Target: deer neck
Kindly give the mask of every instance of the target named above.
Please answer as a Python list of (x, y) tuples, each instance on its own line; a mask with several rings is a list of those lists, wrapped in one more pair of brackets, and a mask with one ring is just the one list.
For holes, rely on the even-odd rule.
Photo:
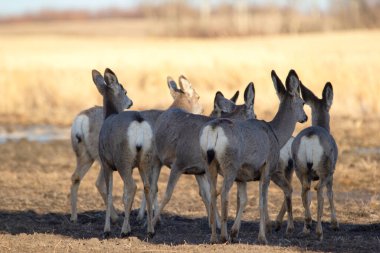
[(324, 111), (320, 113), (314, 112), (316, 111), (312, 110), (312, 126), (317, 126), (321, 127), (325, 129), (329, 132), (330, 132), (330, 123), (329, 125), (330, 120), (330, 116), (328, 112)]
[(191, 112), (192, 110), (191, 105), (188, 103), (180, 99), (175, 99), (169, 108), (169, 109), (176, 108), (181, 109), (187, 112)]
[(103, 99), (103, 105), (104, 119), (106, 119), (110, 116), (114, 114), (117, 114), (124, 110), (120, 110), (117, 105), (110, 100), (105, 97)]
[(268, 122), (273, 131), (278, 142), (280, 147), (283, 147), (292, 135), (294, 131), (297, 120), (292, 110), (291, 106), (287, 101), (283, 101), (280, 105), (278, 111), (272, 121)]

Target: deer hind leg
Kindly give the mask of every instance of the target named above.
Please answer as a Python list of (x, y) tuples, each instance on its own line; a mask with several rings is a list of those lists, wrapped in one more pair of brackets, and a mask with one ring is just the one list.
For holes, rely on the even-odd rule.
[(112, 199), (113, 179), (113, 171), (107, 166), (108, 167), (104, 167), (103, 173), (104, 171), (104, 176), (106, 184), (106, 196), (107, 194), (106, 203), (106, 214), (105, 221), (104, 232), (103, 236), (106, 238), (110, 236), (110, 218), (112, 206)]
[(221, 195), (221, 239), (220, 237), (221, 242), (225, 242), (228, 241), (227, 225), (228, 213), (229, 197), (229, 193), (234, 182), (235, 181), (237, 169), (235, 168), (233, 164), (225, 164), (223, 169), (222, 167), (221, 170), (224, 171), (224, 178), (222, 186)]
[[(275, 230), (278, 231), (281, 229), (283, 218), (287, 209), (286, 204), (286, 195), (285, 197), (278, 215), (276, 219)], [(293, 161), (292, 159), (291, 162), (288, 162), (288, 167), (284, 169), (285, 177), (290, 186), (292, 186), (292, 177), (294, 172)]]
[(243, 182), (237, 182), (237, 189), (238, 187), (237, 196), (237, 211), (235, 220), (233, 225), (231, 229), (231, 241), (233, 241), (238, 235), (241, 225), (241, 218), (247, 203), (247, 183)]
[(124, 184), (123, 187), (123, 193), (124, 215), (124, 219), (121, 231), (121, 237), (125, 237), (129, 236), (131, 232), (130, 221), (130, 214), (137, 187), (135, 182), (132, 176), (132, 168), (128, 168), (124, 167), (124, 168), (118, 170), (119, 173), (122, 179)]
[(309, 179), (307, 174), (297, 175), (301, 182), (302, 187), (302, 191), (301, 195), (303, 206), (305, 211), (304, 216), (305, 216), (304, 227), (302, 233), (305, 235), (310, 234), (311, 224), (312, 226), (312, 221), (310, 209), (310, 186), (311, 182)]
[(148, 237), (152, 238), (154, 235), (154, 228), (152, 224), (153, 214), (153, 210), (152, 203), (155, 195), (152, 191), (151, 184), (150, 186), (149, 174), (151, 167), (148, 162), (148, 164), (143, 165), (139, 167), (139, 172), (144, 185), (144, 192), (147, 205), (147, 227)]
[[(101, 167), (96, 182), (96, 186), (106, 206), (107, 199), (106, 188), (106, 182), (104, 176), (104, 170), (102, 166)], [(113, 204), (111, 207), (111, 219), (112, 223), (116, 223), (118, 219), (118, 215), (114, 206)]]
[(71, 177), (72, 185), (71, 183), (70, 194), (71, 212), (71, 216), (70, 220), (75, 223), (76, 221), (77, 223), (77, 196), (80, 183), (83, 178), (90, 168), (94, 161), (86, 152), (82, 152), (80, 155), (76, 154), (77, 165), (75, 170)]
[(217, 228), (216, 219), (216, 213), (218, 213), (217, 208), (217, 203), (216, 205), (217, 199), (217, 191), (216, 187), (218, 174), (217, 169), (215, 162), (212, 162), (206, 169), (206, 175), (210, 184), (210, 205), (209, 210), (210, 220), (211, 234), (210, 243), (217, 243), (218, 239), (217, 240), (216, 226)]
[(174, 188), (179, 179), (182, 174), (182, 172), (176, 164), (174, 162), (174, 165), (172, 166), (168, 182), (165, 194), (160, 206), (159, 207), (156, 214), (155, 215), (153, 221), (153, 227), (155, 226), (160, 216), (160, 214), (169, 201), (173, 193)]
[(332, 175), (328, 178), (327, 182), (326, 187), (327, 185), (327, 194), (329, 201), (331, 216), (331, 226), (333, 230), (338, 230), (339, 228), (339, 224), (336, 217), (336, 212), (334, 202), (334, 197), (333, 188), (333, 175)]
[(318, 184), (316, 185), (317, 195), (318, 204), (317, 217), (317, 222), (316, 233), (319, 240), (322, 241), (323, 239), (323, 231), (321, 221), (323, 214), (323, 207), (324, 203), (323, 190), (327, 182), (327, 178), (325, 177), (321, 177), (320, 175), (320, 180)]
[(145, 215), (146, 205), (146, 203), (145, 194), (143, 190), (141, 198), (141, 202), (137, 217), (137, 220), (141, 221), (141, 219), (142, 221)]
[[(155, 215), (158, 209), (159, 208), (157, 195), (158, 191), (158, 186), (157, 184), (161, 169), (161, 164), (157, 163), (152, 169), (151, 173), (149, 173), (149, 177), (152, 193), (154, 196), (154, 203), (153, 214)], [(139, 210), (138, 217), (137, 215), (137, 220), (141, 220), (144, 218), (146, 207), (146, 202), (144, 192), (142, 193), (141, 204)]]
[(267, 244), (266, 234), (266, 230), (268, 223), (270, 224), (268, 212), (267, 202), (268, 198), (268, 191), (270, 180), (269, 174), (270, 166), (269, 168), (269, 163), (267, 162), (266, 166), (263, 172), (262, 172), (259, 184), (259, 195), (260, 221), (260, 226), (258, 238), (258, 242), (261, 244)]
[(288, 218), (286, 234), (289, 235), (294, 231), (294, 225), (292, 211), (292, 187), (289, 183), (287, 179), (285, 177), (283, 172), (282, 171), (272, 175), (271, 180), (283, 190), (284, 194), (284, 201), (282, 205), (282, 208), (276, 220), (276, 230), (279, 230), (279, 227), (281, 227), (283, 216), (282, 212), (285, 208), (288, 214)]
[[(211, 228), (211, 224), (210, 207), (211, 198), (210, 193), (211, 192), (210, 185), (207, 179), (207, 176), (205, 175), (195, 175), (199, 188), (199, 194), (201, 197), (204, 204), (205, 205), (208, 216), (208, 220), (210, 228)], [(216, 208), (215, 210), (216, 222), (218, 228), (220, 228), (220, 218), (219, 213)]]

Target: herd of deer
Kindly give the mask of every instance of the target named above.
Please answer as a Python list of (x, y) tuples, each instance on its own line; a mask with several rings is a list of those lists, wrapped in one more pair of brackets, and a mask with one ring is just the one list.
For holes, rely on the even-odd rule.
[[(101, 166), (96, 185), (106, 205), (104, 236), (109, 236), (111, 220), (115, 222), (119, 218), (112, 201), (113, 179), (113, 171), (118, 171), (124, 184), (123, 197), (125, 213), (121, 236), (127, 236), (131, 233), (130, 214), (137, 187), (132, 175), (133, 168), (137, 167), (144, 186), (144, 196), (137, 218), (143, 219), (147, 207), (147, 231), (149, 238), (155, 234), (155, 226), (163, 209), (169, 201), (179, 177), (183, 174), (194, 175), (199, 186), (199, 193), (206, 208), (211, 229), (211, 242), (217, 242), (216, 227), (220, 228), (220, 242), (231, 241), (238, 236), (242, 214), (247, 203), (247, 181), (259, 181), (259, 199), (260, 223), (258, 243), (267, 243), (266, 230), (270, 228), (271, 224), (268, 214), (268, 187), (271, 180), (284, 191), (284, 199), (281, 209), (276, 219), (275, 228), (280, 229), (286, 211), (288, 215), (286, 234), (291, 234), (294, 229), (292, 210), (292, 188), (291, 183), (294, 170), (302, 185), (302, 202), (305, 209), (304, 233), (309, 235), (312, 221), (310, 210), (310, 189), (311, 181), (319, 180), (316, 186), (318, 204), (316, 233), (320, 241), (323, 237), (321, 221), (323, 210), (323, 190), (326, 185), (331, 212), (331, 225), (333, 229), (338, 229), (333, 197), (333, 176), (338, 155), (336, 142), (330, 133), (329, 122), (329, 112), (333, 99), (333, 89), (331, 83), (326, 83), (320, 99), (301, 83), (295, 71), (291, 70), (286, 79), (285, 86), (273, 70), (271, 76), (280, 103), (278, 111), (272, 121), (257, 120), (254, 111), (255, 92), (253, 83), (249, 83), (244, 93), (244, 104), (236, 105), (239, 91), (229, 100), (219, 91), (215, 94), (214, 108), (210, 116), (202, 116), (203, 109), (199, 102), (199, 96), (184, 76), (179, 76), (179, 88), (173, 79), (168, 77), (167, 82), (173, 101), (168, 110), (124, 111), (134, 104), (111, 69), (106, 69), (103, 76), (96, 70), (92, 70), (92, 78), (99, 92), (103, 97), (103, 107), (94, 107), (81, 112), (74, 120), (71, 134), (72, 146), (76, 155), (77, 167), (72, 176), (71, 197), (71, 221), (77, 222), (77, 194), (80, 182), (96, 159), (100, 162)], [(233, 182), (237, 182), (237, 214), (229, 236), (227, 230), (229, 195)], [(165, 194), (159, 206), (157, 200), (157, 183), (162, 165), (171, 169)], [(297, 122), (304, 123), (308, 118), (303, 109), (305, 103), (312, 108), (312, 126), (301, 131), (296, 137), (291, 137)], [(220, 192), (216, 189), (218, 173), (224, 177)], [(216, 198), (221, 194), (221, 216), (217, 210)]]

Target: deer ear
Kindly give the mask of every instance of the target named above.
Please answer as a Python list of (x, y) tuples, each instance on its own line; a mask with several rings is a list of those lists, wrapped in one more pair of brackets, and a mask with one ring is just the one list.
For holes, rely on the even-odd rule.
[(329, 82), (327, 82), (323, 90), (322, 95), (322, 99), (326, 105), (329, 111), (330, 107), (331, 108), (333, 101), (333, 88), (331, 83)]
[(304, 86), (302, 82), (300, 82), (300, 86), (301, 92), (302, 97), (306, 104), (310, 105), (311, 106), (314, 102), (318, 100), (318, 98), (314, 95), (312, 91), (310, 90), (305, 86)]
[(109, 85), (113, 84), (118, 83), (118, 80), (115, 73), (110, 69), (108, 68), (107, 67), (104, 73), (104, 77), (105, 81), (106, 82), (108, 86)]
[(93, 69), (92, 72), (92, 77), (93, 81), (96, 86), (98, 90), (101, 95), (104, 95), (106, 87), (106, 84), (104, 79), (102, 75), (97, 70)]
[(247, 86), (244, 92), (244, 99), (246, 107), (253, 110), (254, 101), (255, 97), (255, 91), (253, 82), (250, 82)]
[(221, 112), (223, 112), (228, 113), (234, 111), (236, 107), (236, 105), (230, 100), (224, 97), (225, 96), (221, 93), (223, 92), (218, 91), (215, 96), (214, 103), (214, 110), (219, 113), (218, 114), (219, 116)]
[(170, 90), (171, 96), (172, 94), (173, 99), (176, 99), (179, 93), (184, 93), (179, 89), (178, 88), (176, 83), (169, 75), (167, 78), (167, 83)]
[(231, 101), (236, 104), (236, 102), (239, 96), (239, 91), (235, 91), (237, 92), (233, 95), (234, 96), (230, 98), (230, 102)]
[(271, 77), (276, 91), (277, 95), (278, 96), (281, 101), (286, 92), (286, 90), (282, 82), (273, 69), (271, 72)]
[(194, 91), (191, 84), (187, 78), (184, 76), (182, 74), (179, 78), (179, 85), (182, 91), (183, 91), (189, 95), (189, 96), (193, 96), (194, 92)]
[(292, 96), (297, 95), (299, 96), (300, 82), (300, 81), (297, 74), (294, 70), (290, 70), (287, 77), (286, 82), (286, 88), (289, 94), (294, 95)]

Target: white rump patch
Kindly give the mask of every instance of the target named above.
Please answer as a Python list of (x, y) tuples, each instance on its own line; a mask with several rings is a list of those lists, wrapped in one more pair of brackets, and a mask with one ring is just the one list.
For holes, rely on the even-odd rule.
[(206, 126), (203, 130), (201, 135), (200, 138), (200, 143), (202, 151), (205, 153), (209, 150), (214, 150), (215, 152), (216, 157), (219, 158), (224, 152), (228, 144), (228, 139), (224, 132), (223, 128), (219, 127), (219, 126), (214, 129), (210, 126)]
[(146, 151), (150, 149), (152, 145), (153, 132), (151, 127), (146, 121), (142, 121), (141, 123), (137, 121), (133, 121), (129, 126), (127, 131), (127, 135), (129, 146), (129, 148), (132, 153), (136, 153), (137, 151), (137, 147), (140, 146), (142, 151)]
[(292, 158), (291, 149), (292, 144), (294, 139), (294, 137), (291, 137), (283, 147), (281, 148), (280, 153), (280, 159), (284, 164), (288, 164), (289, 159), (291, 159)]
[(72, 138), (75, 138), (75, 141), (77, 135), (84, 139), (83, 141), (88, 139), (89, 131), (89, 118), (87, 115), (81, 114), (74, 119), (71, 130)]
[(323, 148), (320, 143), (319, 137), (316, 135), (309, 136), (311, 137), (304, 136), (301, 138), (298, 153), (298, 157), (303, 164), (304, 162), (303, 166), (306, 166), (308, 162), (309, 163), (313, 163), (313, 168), (319, 164), (322, 158), (323, 152)]

